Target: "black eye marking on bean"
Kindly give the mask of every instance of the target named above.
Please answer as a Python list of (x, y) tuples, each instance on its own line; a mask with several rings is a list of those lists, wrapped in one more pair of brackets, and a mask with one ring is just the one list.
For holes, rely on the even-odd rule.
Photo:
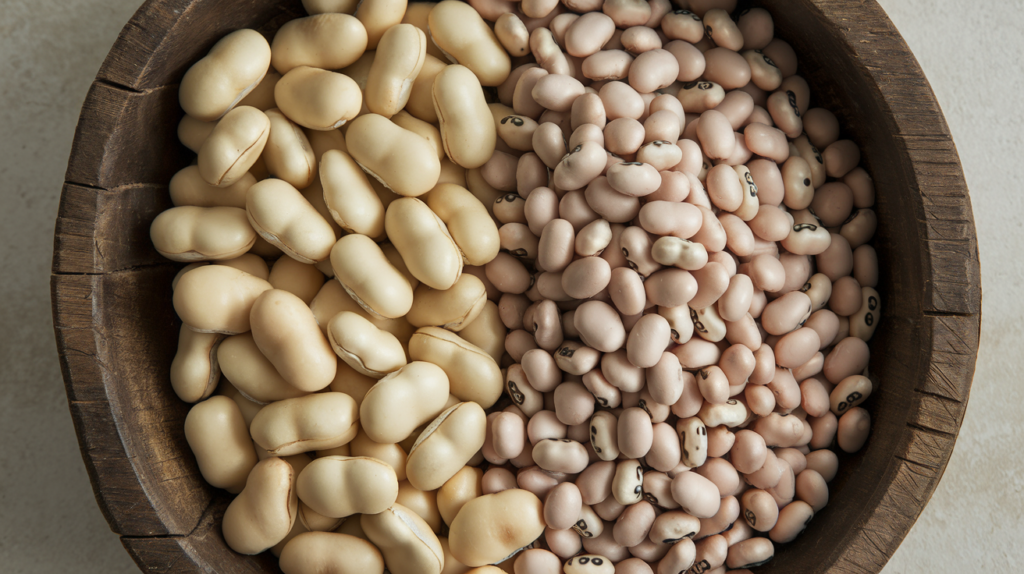
[(528, 290), (534, 286), (536, 281), (536, 277), (535, 275), (531, 275), (530, 278), (529, 286)]
[(877, 298), (873, 296), (869, 296), (868, 301), (868, 306), (869, 310), (876, 310), (878, 307), (878, 302)]
[(644, 499), (648, 502), (654, 505), (659, 506), (659, 502), (657, 498), (653, 495), (649, 493), (645, 493), (644, 495)]
[(800, 290), (802, 292), (806, 292), (811, 289), (812, 286), (810, 282), (806, 282)]
[(580, 145), (578, 145), (569, 153), (572, 154), (581, 151), (582, 147), (581, 143)]
[(788, 90), (786, 91), (788, 101), (796, 116), (801, 118), (801, 115), (797, 101), (795, 93), (792, 91)]
[(559, 349), (558, 355), (561, 356), (570, 358), (575, 354), (575, 349), (566, 346)]
[(652, 419), (654, 417), (653, 416), (645, 400), (644, 399), (640, 399), (638, 403), (638, 407), (645, 411)]
[(522, 405), (525, 401), (525, 396), (519, 389), (517, 384), (513, 380), (509, 380), (507, 385), (511, 399), (518, 405)]
[(746, 171), (744, 177), (748, 185), (748, 190), (751, 197), (757, 197), (758, 193), (758, 188), (753, 179), (751, 173), (748, 171)]
[(749, 525), (752, 527), (756, 525), (756, 515), (749, 509), (744, 509), (744, 516)]
[(808, 223), (803, 223), (799, 224), (795, 224), (793, 227), (793, 232), (799, 232), (805, 230), (815, 231), (818, 227), (816, 225)]
[(804, 525), (805, 529), (808, 524), (809, 526), (810, 521), (813, 519), (814, 515), (813, 512), (807, 519), (804, 523)]
[(805, 178), (803, 181), (803, 185), (806, 187), (810, 187), (811, 185), (811, 181), (809, 178)]
[[(697, 311), (691, 308), (690, 311), (690, 318), (694, 325), (694, 327), (698, 332), (706, 334), (709, 332), (699, 319)], [(701, 371), (702, 376), (706, 379), (707, 377), (707, 371)]]
[(703, 574), (711, 569), (711, 565), (706, 559), (702, 559), (701, 561), (695, 564), (691, 567), (691, 571), (695, 574)]
[(609, 406), (609, 402), (607, 398), (603, 397), (597, 397), (597, 401), (600, 405), (605, 407)]
[(701, 377), (701, 378), (706, 379), (709, 377), (709, 371), (706, 369), (701, 369), (698, 371)]
[(637, 473), (637, 478), (641, 480), (643, 479), (643, 471), (642, 467), (638, 465), (636, 469)]
[(670, 330), (671, 338), (676, 341), (680, 340), (680, 335), (676, 329), (672, 329)]
[(759, 50), (755, 50), (755, 52), (761, 53), (762, 56), (765, 62), (769, 65), (775, 68), (779, 68), (778, 67), (774, 61), (768, 56), (764, 54)]
[(727, 401), (726, 404), (731, 405), (735, 405), (739, 403), (734, 399), (731, 399)]
[(852, 406), (855, 401), (863, 397), (862, 393), (855, 391), (847, 396), (845, 401), (840, 402), (836, 409), (840, 412), (843, 412)]
[(503, 118), (500, 121), (501, 124), (506, 124), (506, 122), (511, 121), (512, 124), (517, 127), (521, 127), (524, 125), (524, 121), (521, 117), (517, 116), (510, 115)]
[(658, 146), (667, 145), (671, 145), (671, 142), (670, 142), (666, 140), (656, 140), (650, 143), (654, 144), (652, 145)]
[(527, 250), (524, 248), (516, 248), (518, 249), (511, 250), (508, 252), (512, 255), (518, 257), (526, 257), (527, 255)]
[(815, 156), (815, 158), (818, 162), (818, 163), (823, 165), (823, 159), (819, 151), (816, 147), (812, 145), (811, 148), (812, 151)]
[(851, 212), (851, 213), (849, 217), (844, 221), (842, 225), (844, 225), (848, 224), (854, 220), (859, 214), (860, 209), (856, 209)]
[[(706, 426), (702, 425), (698, 427), (698, 434), (702, 436), (706, 436), (707, 435)], [(699, 450), (699, 445), (697, 446), (698, 450)]]
[(641, 162), (623, 162), (619, 165), (628, 166), (639, 166), (644, 164)]
[(712, 38), (713, 33), (713, 29), (711, 25), (706, 25), (705, 27), (705, 31), (706, 35), (709, 39)]

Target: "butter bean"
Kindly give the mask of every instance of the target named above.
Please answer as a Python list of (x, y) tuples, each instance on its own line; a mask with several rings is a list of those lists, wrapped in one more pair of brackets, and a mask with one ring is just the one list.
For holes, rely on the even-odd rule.
[(176, 261), (193, 261), (235, 258), (251, 249), (255, 241), (255, 235), (242, 210), (234, 207), (205, 207), (183, 206), (166, 210), (155, 218), (150, 228), (150, 236), (156, 250), (163, 256)]
[(182, 79), (179, 91), (179, 102), (187, 114), (202, 121), (212, 121), (221, 118), (260, 83), (269, 68), (271, 57), (271, 47), (260, 33), (250, 29), (241, 29), (225, 36), (218, 41), (203, 58), (190, 67)]
[(253, 303), (250, 314), (254, 342), (286, 381), (305, 392), (314, 392), (328, 386), (335, 375), (337, 362), (328, 342), (317, 326), (314, 316), (302, 300), (287, 291), (273, 289), (263, 293)]
[(299, 66), (307, 66), (324, 69), (342, 69), (352, 64), (363, 54), (367, 47), (367, 31), (359, 20), (347, 14), (333, 13), (323, 13), (293, 20), (284, 24), (274, 37), (271, 47), (271, 64), (281, 75)]
[(198, 166), (192, 165), (181, 170), (174, 175), (170, 181), (169, 188), (172, 204), (176, 206), (219, 207), (232, 207), (245, 209), (245, 195), (248, 190), (257, 180), (249, 173), (243, 174), (232, 186), (218, 187), (207, 183), (200, 173)]
[[(335, 244), (331, 254), (332, 266), (336, 273), (336, 278), (348, 294), (367, 312), (381, 317), (400, 318), (410, 310), (413, 302), (413, 291), (408, 279), (386, 257), (381, 249), (370, 239), (363, 235), (352, 234), (345, 236)], [(330, 319), (325, 317), (321, 324), (326, 330), (326, 320)], [(379, 323), (377, 327), (385, 327)], [(389, 331), (394, 332), (394, 326)]]
[(479, 566), (500, 561), (534, 540), (544, 531), (543, 506), (540, 500), (533, 494), (521, 489), (511, 489), (498, 493), (481, 496), (466, 503), (452, 522), (449, 537), (450, 548), (453, 555), (459, 562), (471, 566)]
[(370, 69), (365, 90), (367, 106), (371, 112), (387, 117), (391, 117), (400, 111), (410, 99), (412, 87), (424, 64), (426, 53), (426, 36), (423, 31), (411, 24), (397, 24), (383, 33), (377, 47), (377, 54)]
[(414, 512), (398, 503), (377, 514), (363, 514), (360, 518), (360, 523), (368, 538), (381, 552), (388, 571), (397, 574), (440, 574), (443, 568), (444, 552), (437, 537), (431, 530), (428, 524)]
[(306, 128), (316, 130), (329, 130), (338, 128), (357, 116), (363, 103), (362, 92), (359, 85), (351, 78), (343, 74), (306, 66), (299, 66), (286, 73), (275, 87), (275, 101), (283, 113), (294, 122)]
[(245, 487), (231, 502), (224, 513), (222, 528), (224, 540), (231, 549), (241, 554), (255, 555), (274, 546), (286, 537), (295, 522), (298, 506), (295, 486), (295, 474), (291, 465), (281, 458), (271, 457), (260, 462), (253, 467), (245, 483)]
[(448, 394), (449, 387), (448, 378), (440, 367), (420, 361), (414, 361), (382, 379), (367, 392), (359, 408), (361, 427), (372, 440), (382, 443), (395, 443), (405, 439), (419, 426), (432, 420), (443, 410)]
[(247, 194), (246, 209), (249, 221), (260, 236), (300, 262), (313, 263), (327, 259), (336, 240), (333, 230), (328, 223), (294, 187), (282, 180), (269, 179), (252, 186)]
[(380, 551), (369, 542), (350, 535), (331, 532), (305, 532), (293, 538), (286, 544), (280, 555), (280, 567), (285, 574), (311, 574), (315, 572), (328, 572), (332, 574), (353, 574), (357, 573), (382, 574), (384, 570), (384, 561)]
[(350, 442), (357, 432), (357, 406), (352, 398), (342, 393), (328, 392), (277, 401), (262, 409), (253, 420), (250, 430), (256, 443), (273, 455), (288, 456), (299, 453), (333, 448)]
[(329, 150), (323, 154), (320, 165), (320, 177), (324, 190), (324, 199), (333, 218), (342, 228), (351, 233), (359, 233), (372, 237), (380, 237), (384, 230), (384, 208), (364, 173), (350, 155), (341, 150)]
[(324, 516), (341, 518), (360, 513), (377, 514), (394, 504), (399, 492), (399, 484), (394, 470), (390, 465), (378, 459), (366, 457), (325, 456), (318, 458), (306, 466), (299, 475), (295, 485), (299, 498), (312, 510)]
[(268, 282), (243, 271), (222, 265), (207, 265), (193, 270), (181, 277), (174, 291), (173, 300), (175, 311), (185, 324), (198, 332), (232, 334), (243, 333), (250, 330), (249, 313), (255, 300), (265, 291), (272, 288)]
[(331, 345), (338, 356), (359, 372), (378, 379), (406, 365), (405, 353), (400, 342), (394, 335), (378, 328), (359, 315), (349, 312), (342, 312), (335, 316), (328, 325), (328, 333)]
[(611, 492), (615, 501), (624, 506), (634, 504), (642, 500), (643, 469), (637, 460), (622, 460), (617, 463), (613, 480)]
[(324, 284), (324, 276), (315, 266), (298, 262), (290, 257), (283, 257), (274, 262), (274, 269), (268, 274), (268, 280), (275, 289), (280, 289), (292, 293), (298, 297), (305, 303), (309, 305)]
[(476, 168), (484, 165), (493, 154), (497, 139), (497, 132), (481, 88), (480, 82), (470, 69), (464, 66), (449, 66), (440, 71), (435, 78), (432, 89), (432, 95), (436, 112), (440, 122), (440, 129), (446, 154), (457, 164), (468, 169)]
[(502, 377), (497, 365), (483, 350), (449, 331), (435, 327), (423, 327), (410, 339), (409, 348), (410, 357), (415, 361), (426, 361), (442, 367), (449, 379), (451, 393), (463, 400), (476, 402), (489, 408), (501, 394), (503, 384)]
[(422, 433), (410, 451), (407, 466), (410, 484), (420, 490), (430, 491), (441, 487), (463, 467), (484, 444), (486, 417), (482, 408), (476, 402), (464, 402), (450, 408), (439, 415)]
[(495, 35), (476, 11), (466, 4), (447, 0), (437, 5), (428, 17), (429, 32), (431, 39), (445, 54), (454, 63), (468, 67), (480, 80), (484, 86), (497, 86), (507, 78), (511, 70), (511, 62), (509, 57)]
[(404, 198), (395, 201), (388, 207), (385, 218), (385, 227), (391, 240), (408, 266), (411, 273), (426, 285), (435, 289), (445, 290), (451, 288), (460, 277), (462, 266), (462, 255), (445, 225), (437, 215), (422, 201), (412, 198)]
[(249, 106), (240, 106), (226, 113), (205, 139), (198, 151), (198, 167), (200, 175), (208, 184), (218, 187), (229, 187), (244, 177), (260, 156), (267, 142), (270, 132), (270, 121), (264, 112)]
[[(368, 173), (397, 194), (412, 197), (419, 196), (434, 187), (440, 175), (440, 163), (429, 142), (380, 115), (366, 114), (352, 122), (346, 133), (346, 143), (357, 163)], [(435, 80), (435, 92), (438, 85)]]
[(228, 397), (216, 396), (197, 404), (190, 409), (185, 421), (185, 437), (196, 458), (202, 477), (211, 485), (235, 493), (241, 492), (246, 483), (246, 478), (258, 461), (248, 433), (248, 426), (238, 406)]

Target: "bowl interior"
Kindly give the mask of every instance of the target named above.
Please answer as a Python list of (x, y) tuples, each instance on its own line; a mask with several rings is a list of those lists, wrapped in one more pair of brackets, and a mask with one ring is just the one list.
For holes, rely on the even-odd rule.
[[(229, 497), (203, 482), (183, 436), (183, 421), (189, 407), (176, 398), (167, 379), (180, 325), (171, 306), (170, 280), (180, 267), (160, 258), (151, 247), (147, 231), (154, 215), (170, 206), (166, 186), (171, 176), (194, 158), (176, 139), (176, 127), (183, 113), (177, 104), (177, 85), (185, 70), (226, 33), (245, 26), (269, 33), (288, 20), (305, 14), (299, 1), (257, 0), (241, 3), (206, 0), (170, 0), (145, 4), (119, 39), (86, 103), (69, 166), (55, 248), (54, 309), (65, 377), (83, 451), (101, 508), (140, 565), (160, 564), (161, 556), (185, 553), (193, 563), (238, 571), (278, 571), (271, 557), (239, 557), (226, 548), (219, 534), (219, 517)], [(963, 411), (949, 411), (949, 420), (922, 420), (934, 376), (936, 319), (943, 331), (960, 332), (967, 356), (954, 374), (961, 378), (935, 394), (945, 401), (965, 402), (977, 346), (977, 300), (935, 280), (921, 175), (908, 148), (907, 126), (919, 120), (945, 125), (933, 97), (916, 102), (921, 119), (893, 109), (893, 96), (905, 88), (880, 82), (876, 62), (890, 61), (894, 79), (905, 73), (907, 98), (931, 93), (912, 56), (876, 3), (823, 0), (764, 0), (756, 3), (773, 13), (777, 35), (792, 44), (799, 58), (799, 72), (812, 86), (812, 107), (826, 107), (839, 117), (843, 134), (861, 146), (863, 167), (874, 177), (879, 224), (874, 243), (879, 258), (883, 321), (870, 344), (875, 393), (865, 405), (872, 417), (872, 435), (865, 448), (853, 455), (840, 454), (840, 471), (830, 486), (830, 503), (795, 542), (777, 547), (777, 557), (759, 572), (817, 572), (879, 569), (896, 548), (926, 502), (948, 458)], [(93, 237), (80, 245), (65, 233), (76, 209), (96, 222)], [(926, 469), (906, 454), (922, 441), (914, 431), (935, 428), (935, 440), (920, 448), (933, 450), (935, 465)], [(71, 352), (77, 347), (100, 348), (104, 359), (98, 367)], [(94, 112), (110, 109), (119, 114), (109, 129), (110, 118)], [(82, 422), (93, 417), (104, 420), (96, 430)], [(102, 423), (117, 430), (113, 440), (103, 434)], [(955, 215), (973, 227), (968, 202), (966, 214)], [(103, 131), (103, 147), (87, 145)], [(68, 315), (83, 316), (74, 331)], [(138, 500), (146, 500), (145, 511), (135, 512)], [(958, 162), (953, 176), (963, 185)], [(877, 50), (894, 50), (882, 59)]]

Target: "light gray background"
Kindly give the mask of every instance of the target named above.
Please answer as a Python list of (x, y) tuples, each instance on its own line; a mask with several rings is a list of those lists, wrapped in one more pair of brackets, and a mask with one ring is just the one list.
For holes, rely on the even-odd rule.
[[(0, 562), (5, 573), (48, 573), (66, 571), (113, 574), (139, 572), (98, 511), (79, 452), (68, 411), (54, 344), (50, 311), (49, 278), (54, 219), (76, 121), (88, 87), (117, 34), (137, 8), (140, 0), (0, 0), (0, 267), (0, 453)], [(1024, 456), (1015, 435), (1024, 398), (1019, 376), (1024, 371), (1021, 245), (1024, 204), (1018, 174), (1024, 153), (1021, 101), (1024, 85), (1019, 59), (1024, 50), (1024, 0), (993, 0), (968, 4), (953, 0), (880, 0), (920, 61), (941, 103), (958, 147), (974, 205), (985, 294), (981, 346), (970, 405), (950, 464), (928, 507), (884, 571), (888, 574), (927, 572), (1010, 572), (1024, 561), (1024, 546), (1018, 542), (1024, 514)]]

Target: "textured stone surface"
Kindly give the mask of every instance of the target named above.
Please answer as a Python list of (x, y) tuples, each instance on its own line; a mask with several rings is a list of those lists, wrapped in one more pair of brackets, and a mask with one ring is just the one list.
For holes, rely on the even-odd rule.
[[(5, 367), (0, 380), (0, 435), (5, 439), (0, 455), (0, 559), (7, 573), (45, 573), (67, 571), (112, 574), (138, 571), (114, 534), (110, 533), (92, 495), (69, 416), (53, 340), (48, 284), (54, 219), (76, 119), (90, 83), (120, 29), (137, 7), (139, 0), (0, 0), (0, 91), (3, 101), (0, 111), (0, 176), (3, 182), (0, 194), (0, 297), (7, 303), (0, 308), (0, 363)], [(1024, 116), (1019, 111), (1019, 95), (1024, 92), (1024, 78), (1013, 63), (1024, 48), (1021, 0), (977, 3), (967, 9), (951, 0), (879, 0), (916, 54), (935, 91), (959, 149), (974, 207), (985, 291), (981, 346), (972, 396), (957, 445), (943, 479), (922, 516), (886, 568), (885, 574), (982, 571), (1009, 572), (1024, 559), (1024, 550), (1013, 535), (1024, 528), (1024, 461), (1014, 438), (1024, 389), (1017, 379), (1024, 368), (1021, 287), (1024, 283), (1024, 268), (1017, 246), (1024, 245), (1024, 230), (1019, 223), (1024, 201), (1013, 173), (1024, 152)]]

